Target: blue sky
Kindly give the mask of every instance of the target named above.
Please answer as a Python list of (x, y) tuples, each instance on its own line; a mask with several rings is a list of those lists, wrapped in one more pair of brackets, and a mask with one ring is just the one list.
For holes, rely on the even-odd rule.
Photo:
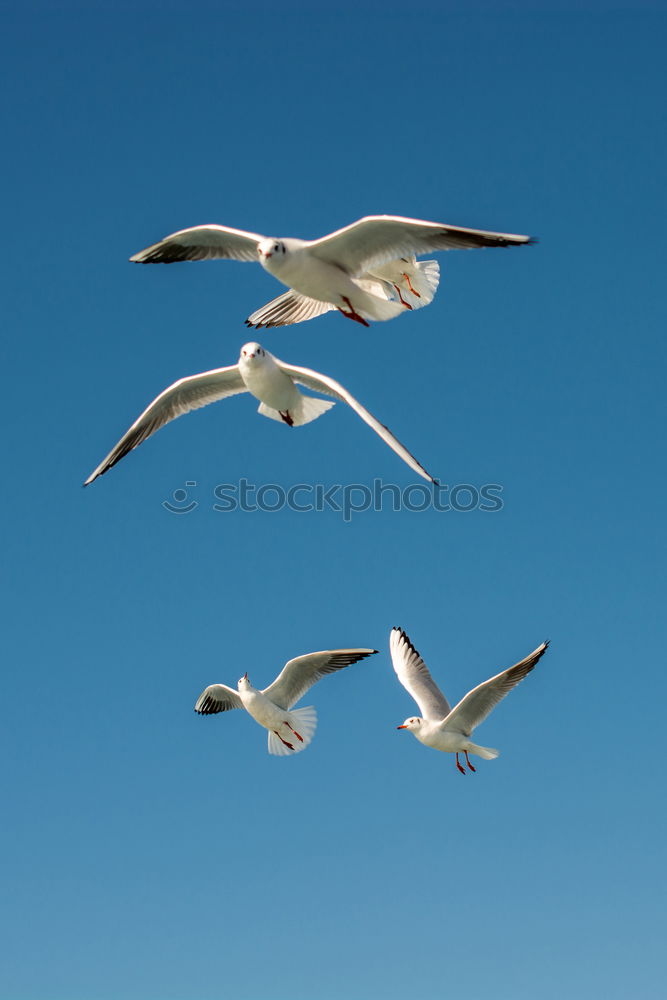
[[(658, 997), (662, 988), (659, 871), (664, 862), (663, 740), (665, 563), (664, 504), (664, 4), (387, 4), (383, 5), (147, 4), (2, 4), (4, 366), (4, 675), (0, 753), (5, 789), (0, 996), (9, 1000), (335, 1000), (380, 1000), (465, 993), (469, 1000)], [(354, 415), (340, 406), (297, 433), (257, 416), (252, 401), (242, 396), (174, 422), (86, 491), (80, 484), (154, 395), (179, 376), (234, 362), (247, 338), (242, 319), (281, 290), (260, 268), (224, 262), (168, 267), (130, 266), (128, 256), (177, 228), (212, 221), (275, 235), (316, 237), (366, 214), (385, 212), (539, 236), (537, 247), (440, 255), (443, 283), (430, 308), (366, 330), (333, 314), (259, 338), (277, 356), (337, 377), (402, 439), (444, 484), (501, 484), (501, 512), (369, 511), (356, 514), (216, 512), (214, 490), (221, 483), (411, 484), (416, 478)], [(429, 751), (394, 727), (415, 709), (392, 673), (386, 643), (392, 625), (405, 627), (451, 700), (551, 638), (548, 656), (477, 734), (502, 755), (463, 780), (449, 756)], [(381, 654), (323, 682), (308, 695), (321, 717), (313, 746), (292, 760), (267, 756), (265, 734), (240, 713), (201, 719), (191, 709), (203, 686), (249, 674), (261, 686), (294, 654), (347, 644), (378, 647)], [(172, 515), (161, 505), (187, 482), (196, 510)]]

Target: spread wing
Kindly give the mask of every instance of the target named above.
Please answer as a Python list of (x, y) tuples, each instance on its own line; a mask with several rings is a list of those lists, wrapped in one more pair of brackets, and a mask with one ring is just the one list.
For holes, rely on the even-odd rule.
[(353, 277), (358, 277), (364, 272), (395, 258), (441, 250), (512, 246), (536, 242), (528, 236), (478, 230), (395, 216), (378, 215), (365, 217), (352, 224), (322, 238), (306, 244), (312, 255), (342, 268)]
[(205, 688), (196, 701), (194, 711), (200, 714), (213, 714), (243, 707), (242, 700), (235, 690), (223, 684), (214, 684)]
[(435, 682), (420, 655), (414, 647), (406, 633), (401, 628), (393, 628), (390, 634), (390, 650), (393, 666), (400, 682), (416, 702), (424, 719), (443, 720), (451, 711), (448, 701)]
[(202, 373), (178, 380), (162, 392), (146, 409), (83, 484), (87, 485), (106, 472), (121, 459), (165, 424), (184, 414), (218, 400), (247, 391), (239, 371), (238, 364)]
[(455, 707), (443, 723), (443, 727), (468, 736), (489, 715), (492, 710), (536, 665), (550, 644), (545, 641), (533, 652), (520, 662), (479, 685), (467, 694)]
[(129, 261), (145, 263), (169, 263), (190, 260), (200, 260), (222, 258), (244, 261), (258, 261), (257, 245), (264, 238), (257, 234), (212, 224), (192, 227), (172, 233), (157, 243), (131, 256)]
[(256, 328), (280, 326), (299, 323), (316, 317), (336, 308), (333, 304), (308, 297), (290, 289), (290, 290), (271, 301), (256, 311), (244, 321), (247, 326)]
[(312, 685), (326, 675), (335, 672), (378, 652), (372, 649), (360, 648), (358, 649), (342, 649), (316, 652), (303, 655), (288, 661), (282, 671), (270, 686), (262, 692), (281, 708), (288, 710), (307, 692)]
[(290, 365), (275, 359), (280, 368), (297, 382), (314, 391), (326, 394), (346, 403), (382, 438), (388, 446), (406, 462), (411, 469), (427, 480), (437, 484), (437, 482), (416, 459), (398, 440), (387, 427), (380, 422), (367, 410), (339, 383), (333, 379), (309, 369)]

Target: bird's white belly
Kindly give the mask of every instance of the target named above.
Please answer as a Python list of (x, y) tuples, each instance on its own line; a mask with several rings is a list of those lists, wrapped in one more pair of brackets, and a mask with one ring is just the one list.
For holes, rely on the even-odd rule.
[(293, 251), (282, 257), (278, 255), (262, 262), (266, 269), (284, 284), (306, 296), (340, 306), (344, 297), (350, 297), (359, 292), (358, 287), (346, 273), (338, 267), (299, 251)]
[(287, 713), (276, 705), (268, 698), (260, 692), (239, 692), (242, 701), (249, 714), (261, 725), (270, 730), (276, 730), (282, 725), (286, 718)]
[(300, 394), (289, 377), (276, 366), (267, 364), (260, 366), (240, 366), (243, 379), (249, 393), (270, 408), (282, 412), (288, 411), (297, 405)]
[(463, 735), (463, 734), (438, 728), (426, 729), (422, 726), (415, 734), (420, 741), (425, 745), (440, 751), (454, 753), (459, 752), (469, 744), (469, 739)]

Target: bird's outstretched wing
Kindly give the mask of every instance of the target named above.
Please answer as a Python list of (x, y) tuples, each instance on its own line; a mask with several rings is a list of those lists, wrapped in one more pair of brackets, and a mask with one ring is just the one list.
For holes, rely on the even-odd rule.
[(214, 684), (205, 688), (196, 701), (194, 711), (200, 714), (213, 714), (243, 707), (243, 703), (237, 691), (223, 684)]
[(443, 720), (451, 711), (448, 701), (433, 679), (423, 660), (405, 632), (399, 628), (393, 628), (390, 634), (390, 650), (393, 666), (399, 680), (418, 705), (423, 718), (431, 720)]
[(90, 475), (83, 485), (88, 485), (107, 471), (127, 454), (168, 422), (186, 413), (223, 398), (247, 391), (237, 364), (180, 379), (162, 392), (145, 410), (106, 457)]
[(443, 723), (443, 728), (469, 736), (476, 727), (482, 723), (496, 705), (534, 668), (548, 647), (549, 641), (543, 643), (528, 656), (516, 664), (479, 685), (469, 692), (455, 707)]
[(223, 226), (211, 224), (191, 227), (171, 234), (154, 244), (130, 257), (130, 261), (145, 263), (165, 263), (222, 258), (244, 261), (258, 261), (257, 245), (264, 238), (260, 235)]
[(247, 326), (256, 328), (281, 326), (299, 323), (316, 317), (337, 308), (333, 304), (308, 297), (290, 289), (289, 291), (272, 300), (256, 311), (244, 321)]
[(297, 382), (314, 391), (328, 395), (346, 403), (377, 433), (393, 451), (406, 462), (411, 469), (430, 482), (437, 484), (437, 482), (407, 449), (398, 440), (388, 428), (378, 420), (367, 410), (339, 383), (330, 377), (306, 368), (290, 365), (275, 359), (280, 368)]
[(531, 237), (527, 236), (472, 229), (396, 216), (379, 215), (365, 217), (333, 233), (305, 245), (309, 253), (318, 258), (341, 267), (353, 277), (358, 277), (364, 272), (395, 258), (410, 255), (418, 255), (439, 250), (513, 246), (535, 242)]
[(281, 708), (288, 710), (307, 692), (312, 685), (326, 675), (335, 672), (377, 652), (377, 650), (362, 648), (356, 649), (343, 649), (314, 652), (297, 657), (287, 662), (284, 668), (271, 685), (262, 692)]

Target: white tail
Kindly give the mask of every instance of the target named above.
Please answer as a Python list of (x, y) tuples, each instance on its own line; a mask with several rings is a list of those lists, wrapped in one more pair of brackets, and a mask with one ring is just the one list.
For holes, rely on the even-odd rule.
[[(289, 409), (289, 414), (293, 426), (300, 426), (316, 419), (336, 404), (334, 401), (325, 400), (301, 394), (297, 407)], [(286, 422), (279, 412), (261, 403), (257, 412), (266, 417), (282, 422)]]
[(473, 744), (469, 744), (467, 748), (468, 751), (482, 758), (488, 760), (498, 758), (500, 751), (496, 749), (484, 747)]
[[(428, 305), (432, 301), (440, 281), (440, 270), (438, 262), (434, 260), (418, 261), (416, 268), (410, 275), (410, 281), (414, 290), (419, 293), (419, 297), (409, 294), (406, 298), (415, 309)], [(409, 291), (406, 283), (404, 287)]]
[(278, 736), (271, 730), (268, 734), (268, 753), (275, 755), (291, 755), (305, 749), (311, 742), (317, 726), (317, 715), (316, 710), (312, 705), (303, 708), (292, 710), (289, 714), (289, 726), (283, 724), (279, 730), (280, 736)]

